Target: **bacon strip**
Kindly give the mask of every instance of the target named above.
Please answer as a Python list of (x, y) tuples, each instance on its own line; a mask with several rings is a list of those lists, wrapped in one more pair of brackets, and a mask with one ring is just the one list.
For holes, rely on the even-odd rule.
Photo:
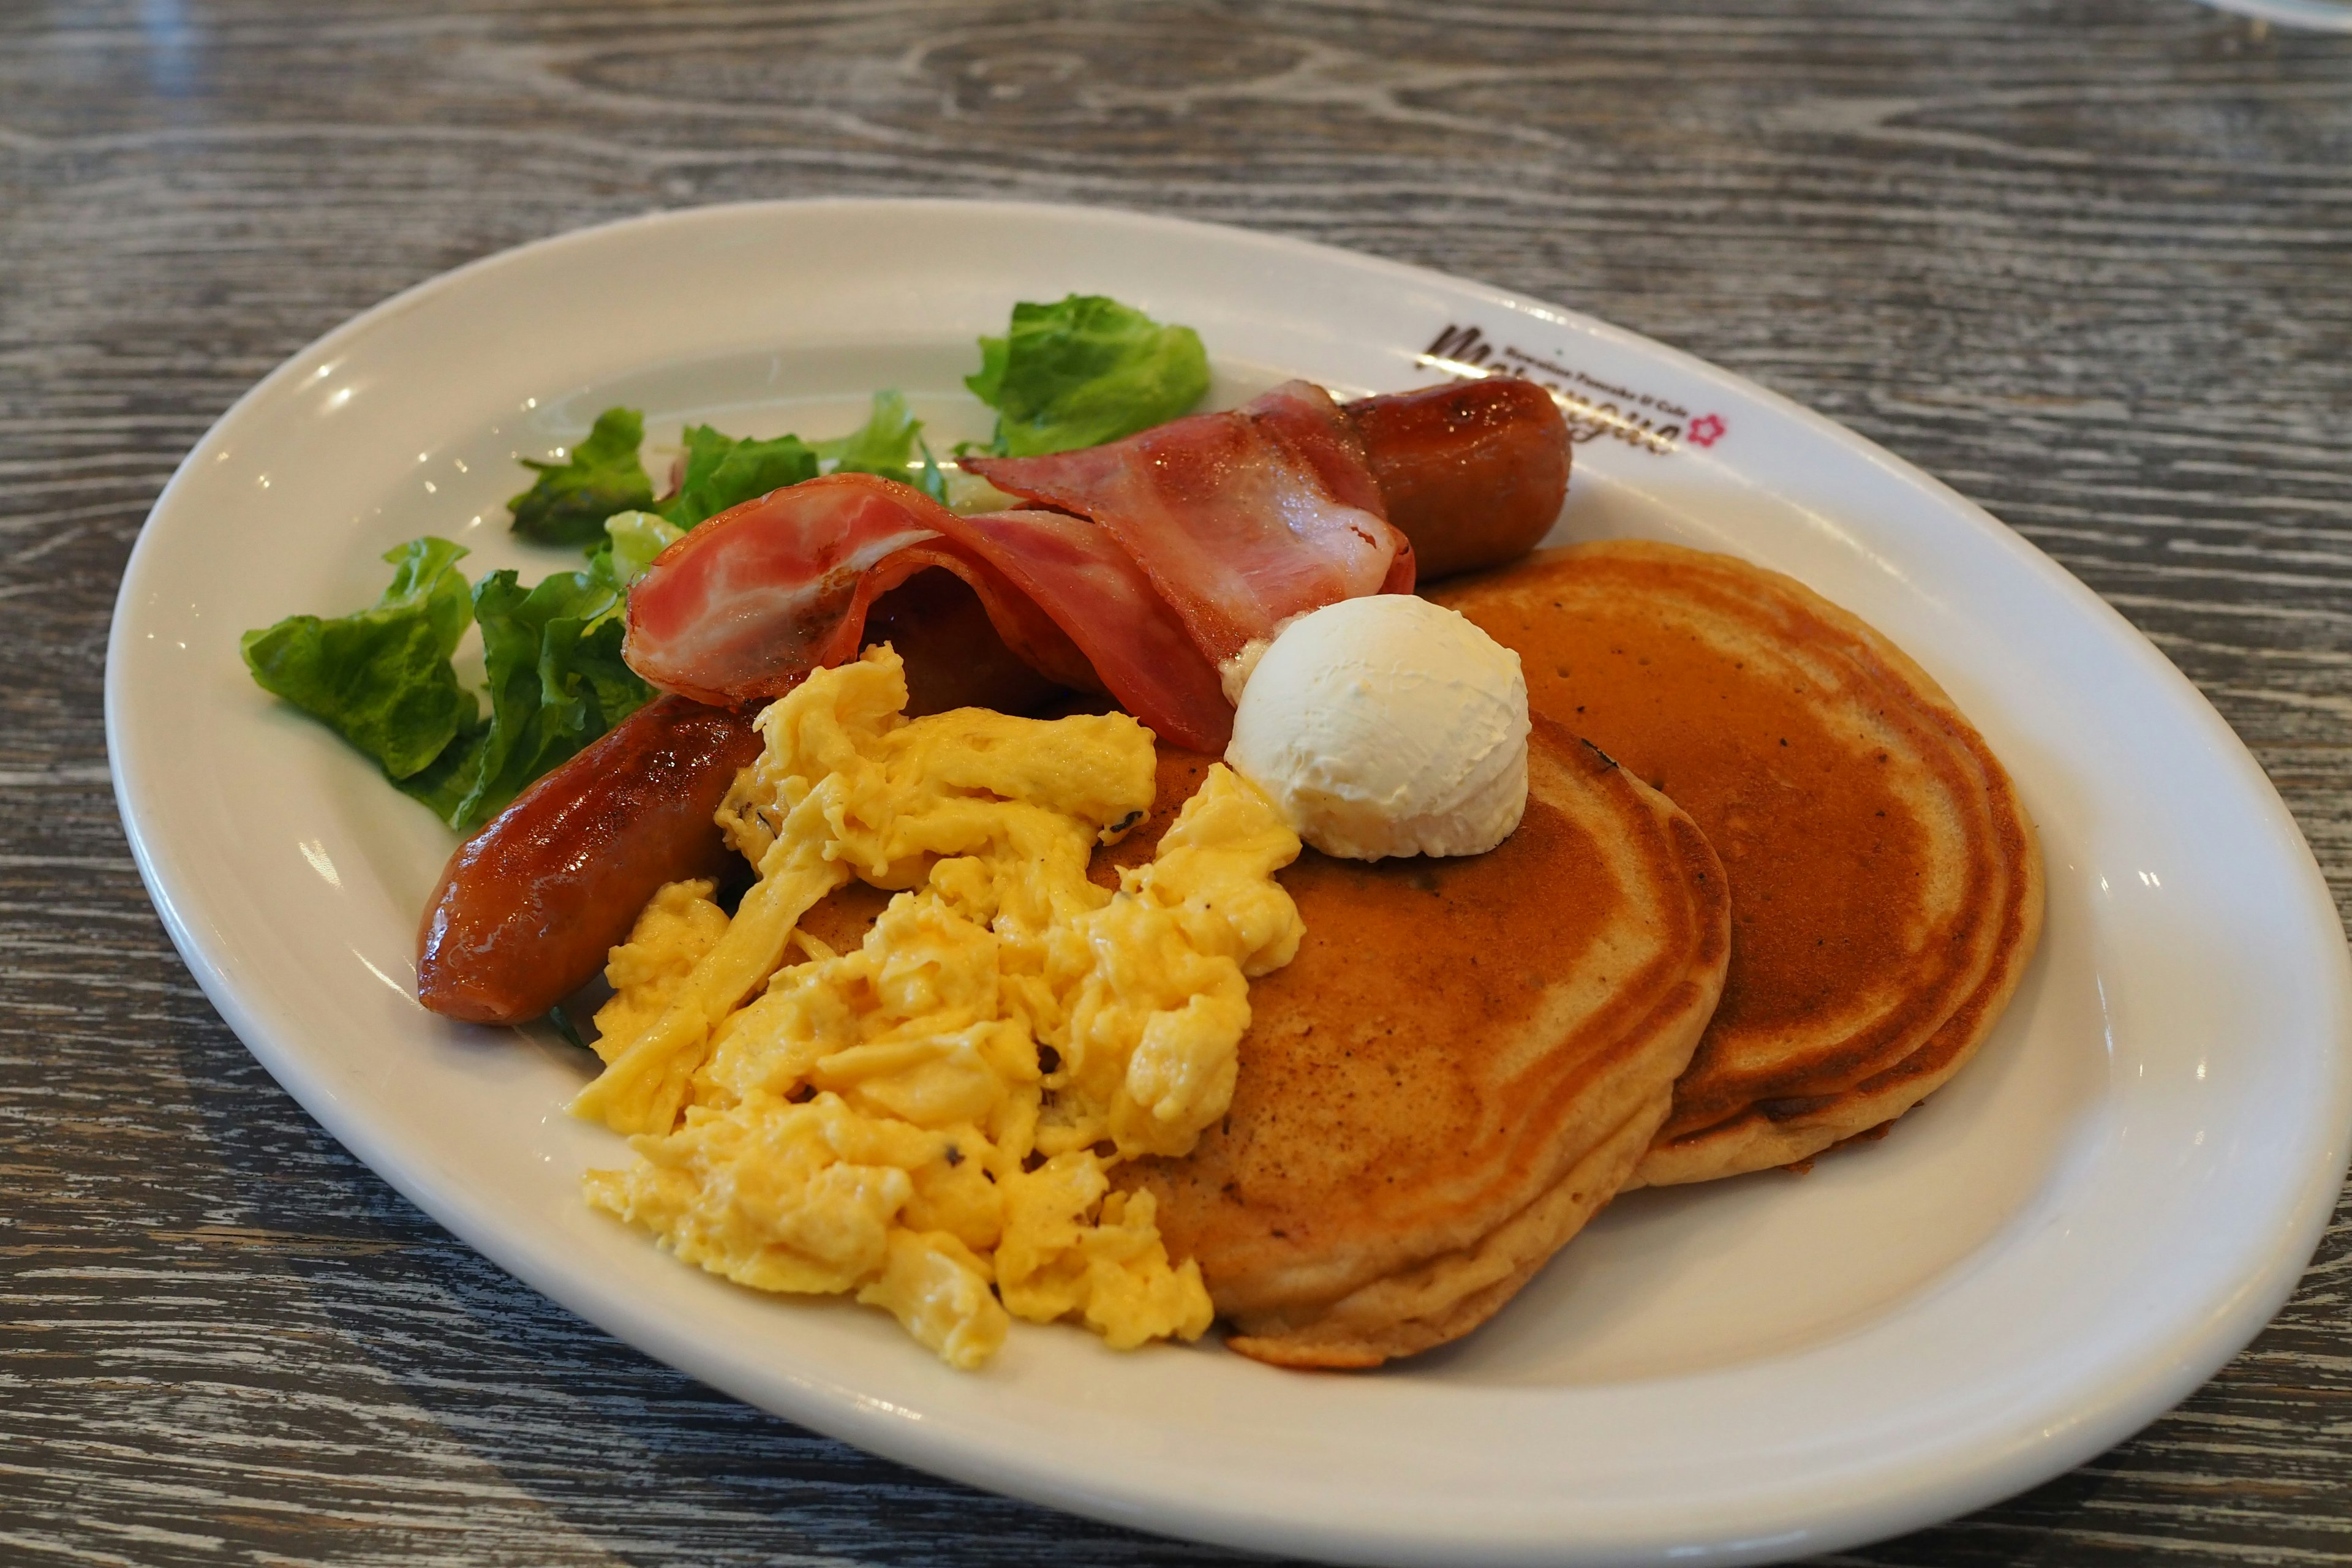
[(1084, 689), (1107, 689), (1140, 720), (1176, 744), (1222, 751), (1232, 721), (1214, 671), (1191, 643), (1181, 622), (1117, 542), (1083, 521), (1040, 511), (961, 517), (906, 485), (867, 475), (837, 474), (777, 490), (704, 522), (659, 555), (630, 595), (625, 658), (654, 685), (710, 703), (733, 704), (782, 696), (814, 670), (855, 658), (873, 601), (920, 570), (945, 568), (970, 584), (1006, 647), (1050, 680)]
[(1134, 561), (1107, 531), (1086, 521), (1040, 509), (950, 518), (941, 525), (1050, 612), (1108, 691), (1162, 738), (1188, 749), (1221, 754), (1230, 738), (1234, 711), (1223, 695), (1217, 670), (1194, 645), (1186, 629)]
[(1123, 545), (1182, 621), (1195, 646), (1213, 664), (1224, 661), (1292, 616), (1343, 599), (1380, 592), (1411, 592), (1413, 577), (1411, 546), (1389, 522), (1359, 434), (1326, 392), (1309, 383), (1294, 380), (1236, 411), (1190, 416), (1105, 446), (1037, 458), (961, 459), (963, 467), (1009, 493), (1094, 521)]
[(963, 466), (1044, 508), (963, 518), (906, 485), (871, 476), (840, 473), (778, 490), (711, 519), (665, 551), (631, 594), (625, 658), (652, 684), (709, 703), (735, 704), (781, 695), (820, 668), (855, 658), (873, 601), (919, 571), (945, 568), (970, 584), (1004, 644), (1039, 673), (1063, 685), (1104, 689), (1167, 740), (1198, 751), (1222, 752), (1233, 722), (1217, 667), (1291, 616), (1350, 596), (1412, 589), (1412, 547), (1390, 523), (1357, 427), (1319, 386), (1293, 381), (1234, 412), (1184, 418), (1105, 447), (1030, 459), (966, 459)]
[(713, 705), (729, 705), (789, 691), (812, 671), (855, 657), (867, 604), (902, 576), (876, 587), (877, 568), (896, 552), (933, 541), (937, 531), (878, 479), (852, 475), (827, 478), (774, 491), (709, 519), (663, 551), (630, 594), (624, 656), (630, 668), (656, 686)]

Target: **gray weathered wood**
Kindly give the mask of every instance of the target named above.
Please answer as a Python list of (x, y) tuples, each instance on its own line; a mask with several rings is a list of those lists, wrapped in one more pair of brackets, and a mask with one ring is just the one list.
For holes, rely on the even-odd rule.
[[(676, 204), (827, 193), (989, 194), (1124, 205), (1297, 234), (1478, 277), (1587, 309), (1731, 366), (1847, 422), (1979, 499), (2105, 594), (2196, 679), (2260, 755), (2352, 909), (2352, 39), (2271, 32), (2173, 0), (1738, 0), (992, 5), (973, 0), (768, 5), (276, 0), (8, 1), (0, 7), (0, 1561), (396, 1563), (1192, 1562), (1223, 1557), (935, 1483), (744, 1409), (589, 1331), (461, 1247), (347, 1157), (268, 1081), (193, 987), (145, 901), (113, 816), (99, 714), (113, 584), (147, 507), (181, 454), (241, 389), (311, 337), (390, 292), (475, 256), (581, 224)], [(2342, 1215), (2294, 1302), (2256, 1344), (2176, 1413), (2084, 1469), (2001, 1508), (1841, 1559), (1868, 1564), (2352, 1562), (2352, 1342)]]

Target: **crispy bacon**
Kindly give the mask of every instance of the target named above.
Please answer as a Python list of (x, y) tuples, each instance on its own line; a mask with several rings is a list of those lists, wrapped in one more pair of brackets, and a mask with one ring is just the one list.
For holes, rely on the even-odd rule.
[(1194, 644), (1213, 664), (1223, 662), (1290, 616), (1339, 600), (1380, 592), (1411, 592), (1413, 578), (1411, 545), (1389, 522), (1359, 434), (1326, 391), (1309, 383), (1294, 380), (1235, 411), (1186, 417), (1105, 446), (1036, 458), (962, 459), (962, 466), (1011, 494), (1095, 522), (1120, 543), (1181, 619)]
[(919, 571), (945, 568), (971, 584), (999, 637), (1025, 663), (1056, 683), (1107, 691), (1172, 743), (1220, 752), (1233, 721), (1217, 666), (1290, 616), (1346, 597), (1412, 589), (1412, 546), (1390, 524), (1357, 427), (1319, 386), (1293, 381), (1236, 411), (1185, 418), (1104, 447), (1030, 459), (965, 459), (965, 467), (1035, 504), (1022, 510), (961, 517), (906, 485), (867, 475), (836, 474), (776, 491), (712, 519), (665, 551), (631, 594), (625, 658), (654, 685), (718, 705), (778, 697), (820, 668), (856, 657), (874, 600)]
[(1107, 689), (1146, 723), (1178, 744), (1222, 749), (1232, 722), (1215, 676), (1168, 606), (1116, 542), (1087, 522), (1043, 511), (961, 517), (902, 483), (860, 474), (838, 474), (780, 489), (711, 519), (662, 552), (631, 595), (625, 658), (654, 685), (711, 703), (734, 704), (782, 695), (816, 669), (855, 658), (873, 601), (921, 570), (946, 569), (971, 585), (996, 632), (1015, 655), (1048, 679), (1080, 689)]
[[(1190, 749), (1221, 753), (1230, 738), (1233, 711), (1223, 693), (1217, 670), (1193, 644), (1183, 626), (1133, 560), (1107, 531), (1084, 520), (1040, 509), (950, 518), (941, 525), (974, 553), (984, 557), (1054, 616), (1106, 689), (1163, 738)], [(1062, 683), (1085, 688), (1094, 682), (1065, 679)]]
[(877, 584), (877, 568), (894, 553), (934, 540), (937, 532), (883, 480), (855, 475), (833, 477), (780, 489), (709, 519), (659, 554), (629, 597), (625, 658), (638, 674), (656, 687), (719, 706), (788, 691), (812, 670), (855, 657), (867, 605), (905, 575)]

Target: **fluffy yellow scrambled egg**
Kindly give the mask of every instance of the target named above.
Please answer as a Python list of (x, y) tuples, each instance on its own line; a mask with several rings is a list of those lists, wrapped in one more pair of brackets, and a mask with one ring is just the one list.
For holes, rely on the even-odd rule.
[[(1204, 1331), (1213, 1311), (1195, 1264), (1170, 1260), (1149, 1195), (1109, 1192), (1108, 1168), (1134, 1154), (1181, 1155), (1230, 1105), (1249, 979), (1290, 962), (1304, 928), (1274, 876), (1301, 845), (1258, 790), (1216, 766), (1144, 866), (1125, 870), (1116, 894), (1087, 879), (1091, 852), (1139, 821), (1153, 803), (1157, 761), (1150, 733), (1125, 714), (1036, 721), (970, 709), (908, 721), (900, 660), (878, 647), (856, 664), (820, 673), (761, 715), (766, 751), (740, 777), (719, 815), (731, 842), (757, 864), (760, 879), (730, 921), (702, 882), (664, 888), (610, 960), (614, 998), (597, 1016), (606, 1068), (572, 1109), (632, 1136), (633, 1165), (588, 1174), (590, 1201), (650, 1230), (681, 1258), (746, 1285), (784, 1292), (856, 1292), (956, 1366), (976, 1367), (1003, 1342), (1010, 1314), (1039, 1321), (1079, 1318), (1118, 1348)], [(795, 927), (803, 913), (854, 876), (898, 892), (856, 951), (835, 953)]]

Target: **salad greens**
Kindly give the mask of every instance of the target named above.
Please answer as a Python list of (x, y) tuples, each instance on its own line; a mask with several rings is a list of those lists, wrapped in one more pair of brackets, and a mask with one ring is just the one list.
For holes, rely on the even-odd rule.
[(539, 775), (567, 759), (652, 697), (652, 689), (621, 662), (624, 592), (593, 570), (553, 574), (526, 591), (512, 569), (489, 572), (474, 588), (474, 616), (481, 632), (490, 712), (444, 789), (464, 791), (452, 806), (428, 798), (453, 826), (465, 831), (496, 815)]
[(1206, 394), (1210, 382), (1206, 355), (1197, 333), (1186, 326), (1165, 326), (1108, 297), (1071, 295), (1056, 304), (1016, 303), (1004, 338), (982, 338), (982, 367), (965, 385), (1000, 415), (991, 451), (1002, 457), (1044, 455), (1112, 441), (1183, 415)]
[(590, 552), (588, 570), (618, 592), (625, 592), (649, 567), (656, 556), (687, 531), (651, 511), (627, 511), (605, 520), (606, 542)]
[(820, 465), (816, 452), (793, 435), (765, 440), (729, 437), (708, 425), (696, 425), (685, 430), (686, 462), (678, 492), (657, 509), (665, 521), (687, 530), (743, 501), (817, 476)]
[(466, 580), (454, 567), (466, 550), (445, 541), (427, 537), (397, 547), (382, 557), (396, 570), (373, 607), (337, 619), (299, 615), (243, 636), (240, 649), (257, 684), (324, 721), (399, 782), (425, 770), (478, 716), (474, 697), (459, 687), (449, 660), (473, 615)]
[[(468, 552), (443, 539), (420, 538), (386, 553), (395, 576), (374, 607), (338, 619), (300, 615), (244, 636), (241, 650), (258, 684), (325, 721), (381, 764), (389, 779), (460, 831), (472, 831), (505, 807), (533, 779), (577, 752), (650, 698), (653, 690), (621, 662), (626, 587), (679, 531), (647, 512), (625, 512), (607, 521), (608, 541), (581, 570), (551, 574), (526, 592), (512, 570), (493, 571), (470, 589), (455, 563)], [(481, 629), (489, 711), (458, 684), (451, 657), (469, 623)]]
[[(299, 615), (243, 636), (240, 651), (258, 685), (323, 721), (378, 763), (389, 780), (463, 833), (487, 823), (539, 776), (581, 751), (654, 695), (621, 658), (627, 589), (660, 552), (692, 528), (741, 502), (829, 471), (867, 472), (909, 483), (945, 503), (947, 482), (902, 394), (881, 390), (858, 431), (823, 442), (730, 437), (705, 424), (684, 431), (685, 459), (676, 494), (658, 500), (642, 461), (643, 413), (627, 407), (606, 408), (562, 463), (521, 459), (537, 478), (509, 502), (514, 532), (535, 542), (583, 548), (586, 563), (524, 589), (515, 570), (494, 570), (472, 585), (456, 565), (467, 550), (438, 537), (415, 539), (384, 554), (394, 577), (373, 606), (338, 618)], [(1005, 337), (980, 339), (982, 367), (966, 384), (999, 415), (992, 452), (1016, 456), (1049, 453), (1112, 440), (1187, 413), (1209, 387), (1208, 364), (1198, 336), (1101, 296), (1071, 296), (1057, 304), (1016, 304)], [(470, 625), (479, 628), (487, 688), (479, 698), (461, 685), (452, 658)]]
[(907, 481), (919, 452), (923, 465), (915, 487), (944, 504), (947, 499), (946, 484), (929, 445), (921, 439), (921, 422), (912, 417), (903, 395), (893, 388), (875, 393), (867, 423), (850, 436), (816, 444), (817, 454), (832, 463), (834, 471), (864, 472)]
[(642, 414), (635, 410), (614, 406), (599, 415), (589, 436), (574, 447), (568, 461), (559, 464), (524, 458), (520, 461), (539, 474), (532, 487), (509, 500), (513, 531), (537, 542), (590, 547), (602, 539), (604, 520), (616, 512), (649, 507), (655, 495), (638, 456), (644, 438)]

